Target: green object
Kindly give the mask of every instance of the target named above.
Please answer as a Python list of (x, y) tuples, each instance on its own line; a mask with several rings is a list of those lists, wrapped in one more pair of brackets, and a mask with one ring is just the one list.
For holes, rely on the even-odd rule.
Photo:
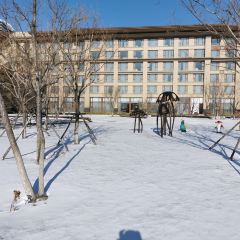
[(184, 120), (182, 120), (180, 126), (180, 131), (182, 132), (186, 132), (186, 128), (184, 122)]

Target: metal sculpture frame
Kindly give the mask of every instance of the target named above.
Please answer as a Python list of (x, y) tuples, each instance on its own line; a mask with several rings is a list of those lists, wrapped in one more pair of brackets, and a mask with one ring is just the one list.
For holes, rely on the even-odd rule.
[(130, 114), (130, 116), (134, 117), (134, 126), (133, 130), (134, 134), (137, 130), (138, 133), (142, 133), (143, 129), (143, 125), (142, 120), (143, 117), (147, 117), (147, 113), (144, 111), (138, 108), (138, 105)]
[[(169, 134), (167, 135), (172, 136), (173, 129), (175, 120), (175, 113), (174, 102), (175, 102), (180, 100), (178, 96), (174, 92), (168, 91), (161, 93), (158, 97), (156, 103), (158, 103), (157, 118), (156, 120), (157, 124), (157, 128), (158, 134), (162, 136), (167, 134), (167, 127), (168, 129)], [(161, 131), (159, 131), (159, 117), (161, 121)]]
[[(238, 122), (221, 137), (210, 147), (209, 146), (209, 150), (212, 150), (225, 136), (229, 135), (229, 133), (233, 131), (237, 126), (240, 126), (240, 121)], [(233, 160), (233, 157), (237, 150), (240, 144), (240, 138), (239, 136), (236, 144), (230, 157), (231, 160)]]

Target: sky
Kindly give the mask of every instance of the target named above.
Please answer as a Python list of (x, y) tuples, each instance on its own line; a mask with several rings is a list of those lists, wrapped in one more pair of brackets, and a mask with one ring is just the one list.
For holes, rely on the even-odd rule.
[[(180, 0), (81, 0), (80, 2), (88, 9), (96, 14), (99, 18), (100, 25), (103, 27), (121, 27), (144, 26), (174, 25), (197, 24), (198, 22), (183, 6)], [(79, 0), (69, 0), (70, 4), (74, 5)]]
[[(81, 6), (86, 9), (90, 12), (92, 16), (98, 16), (98, 27), (104, 27), (108, 28), (113, 27), (126, 27), (149, 26), (179, 25), (183, 25), (200, 24), (183, 5), (181, 0), (66, 0), (71, 7), (77, 9)], [(48, 23), (48, 8), (44, 8), (47, 6), (45, 0), (38, 0), (38, 5), (41, 10), (41, 18), (39, 19), (41, 23), (42, 29), (45, 29), (46, 25), (44, 25)], [(17, 0), (20, 6), (25, 8), (29, 11), (29, 6), (32, 6), (32, 0)], [(0, 3), (2, 3), (7, 0), (0, 0)]]

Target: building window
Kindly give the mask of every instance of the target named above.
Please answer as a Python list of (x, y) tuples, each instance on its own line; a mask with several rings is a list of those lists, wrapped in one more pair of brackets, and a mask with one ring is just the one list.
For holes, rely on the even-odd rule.
[(119, 72), (124, 72), (128, 71), (128, 63), (118, 63), (118, 68)]
[(51, 93), (54, 94), (59, 94), (59, 86), (51, 86)]
[(189, 56), (189, 51), (186, 49), (182, 49), (178, 51), (178, 56), (181, 58), (185, 58)]
[(65, 96), (71, 94), (71, 88), (69, 86), (65, 86), (64, 85), (63, 90)]
[(81, 75), (78, 77), (78, 80), (79, 84), (83, 84), (85, 81), (85, 76)]
[(232, 95), (234, 92), (234, 87), (232, 86), (225, 86), (224, 89), (224, 93), (227, 94)]
[(70, 76), (66, 76), (64, 79), (64, 83), (69, 84), (67, 85), (71, 85), (73, 82), (73, 78)]
[(224, 99), (223, 102), (223, 112), (226, 113), (233, 113), (233, 104), (234, 100), (232, 99)]
[(100, 69), (100, 64), (98, 63), (94, 63), (90, 64), (90, 71), (93, 72), (98, 72)]
[(204, 69), (204, 62), (194, 62), (194, 70), (201, 71), (205, 70)]
[(83, 60), (84, 62), (85, 59), (85, 54), (86, 56), (85, 52), (86, 53), (85, 51), (80, 51), (79, 56), (79, 60)]
[(113, 67), (114, 67), (113, 63), (105, 63), (104, 67), (106, 72), (113, 72)]
[(137, 59), (141, 59), (143, 56), (143, 51), (137, 50), (135, 51), (134, 52), (134, 58)]
[(133, 70), (136, 71), (142, 71), (142, 63), (136, 62), (138, 63), (133, 63)]
[(70, 70), (72, 69), (70, 64), (64, 64), (64, 71), (68, 72), (72, 71)]
[(100, 46), (100, 41), (92, 41), (92, 48), (99, 48)]
[(94, 94), (98, 94), (99, 92), (99, 86), (91, 86), (90, 89), (90, 93)]
[(163, 58), (173, 58), (174, 56), (174, 50), (163, 50)]
[(211, 62), (211, 71), (218, 71), (219, 69), (219, 62)]
[(104, 86), (104, 92), (105, 94), (109, 94), (113, 93), (113, 86)]
[(188, 74), (179, 74), (178, 77), (178, 81), (181, 82), (187, 82), (188, 80)]
[(179, 46), (188, 46), (189, 43), (189, 39), (187, 38), (179, 38)]
[(194, 87), (193, 85), (193, 93), (196, 94), (203, 94), (203, 86), (199, 85), (195, 85)]
[(110, 40), (106, 41), (106, 47), (109, 48), (113, 48), (114, 42), (113, 44), (113, 40)]
[(205, 55), (205, 50), (203, 49), (195, 49), (194, 52), (194, 57), (199, 58), (203, 58)]
[(124, 48), (128, 46), (128, 40), (120, 40), (118, 41), (118, 45), (120, 48)]
[(199, 37), (195, 38), (195, 45), (198, 46), (203, 46), (205, 43), (205, 38), (203, 37)]
[(172, 91), (173, 89), (172, 85), (163, 85), (163, 92), (168, 91)]
[(225, 74), (225, 82), (230, 83), (234, 82), (235, 80), (235, 76), (232, 74)]
[(187, 90), (188, 90), (187, 86), (183, 85), (178, 85), (178, 93), (181, 94), (187, 94)]
[(119, 93), (122, 94), (127, 94), (128, 92), (128, 86), (118, 86)]
[(108, 59), (112, 59), (114, 56), (114, 52), (112, 51), (105, 51), (105, 58)]
[(235, 70), (235, 63), (233, 62), (226, 62), (225, 65), (226, 70)]
[(134, 41), (134, 47), (142, 47), (143, 45), (143, 40), (141, 39), (137, 39), (135, 40)]
[(98, 82), (99, 80), (99, 75), (95, 74), (92, 74), (90, 77), (90, 81), (93, 82)]
[(158, 63), (156, 62), (148, 62), (148, 71), (157, 71), (158, 69)]
[(217, 96), (217, 95), (219, 91), (219, 86), (210, 86), (209, 90), (211, 95), (213, 96)]
[(173, 75), (171, 74), (163, 74), (163, 82), (172, 82), (173, 79)]
[(64, 53), (63, 57), (64, 61), (72, 61), (72, 57), (70, 53)]
[(84, 63), (80, 63), (78, 66), (78, 68), (80, 72), (84, 71)]
[(128, 51), (120, 51), (118, 52), (119, 58), (120, 59), (127, 59), (128, 57)]
[(77, 44), (77, 45), (80, 49), (84, 49), (85, 45), (85, 42), (83, 41), (79, 41)]
[(113, 81), (113, 74), (106, 74), (108, 75), (104, 75), (104, 79), (105, 83), (112, 83)]
[(225, 57), (229, 58), (233, 58), (236, 57), (236, 51), (233, 49), (229, 49), (225, 51)]
[(157, 47), (158, 45), (158, 40), (156, 39), (148, 39), (148, 46), (151, 47)]
[(179, 61), (178, 66), (179, 71), (187, 71), (188, 69), (188, 62), (180, 62)]
[(173, 62), (164, 62), (163, 65), (163, 70), (166, 71), (172, 71), (173, 69)]
[(100, 55), (100, 51), (92, 51), (91, 54), (91, 59), (95, 60), (99, 59)]
[(143, 75), (141, 74), (134, 74), (133, 77), (133, 82), (140, 83), (138, 82), (142, 82), (143, 78)]
[(138, 86), (133, 86), (133, 93), (136, 94), (141, 94), (142, 92), (142, 86), (140, 85)]
[(204, 75), (199, 73), (195, 74), (193, 74), (194, 81), (197, 82), (203, 82)]
[(72, 44), (68, 42), (64, 42), (63, 45), (64, 49), (70, 49)]
[(128, 75), (126, 74), (119, 74), (118, 77), (118, 82), (122, 83), (126, 83), (128, 80)]
[(219, 74), (210, 74), (210, 82), (218, 82), (219, 80)]
[(165, 38), (164, 41), (164, 46), (173, 46), (174, 44), (174, 39), (172, 38)]
[(149, 82), (156, 82), (157, 80), (157, 74), (149, 74), (147, 75), (148, 81)]
[(149, 94), (153, 94), (157, 93), (157, 86), (153, 85), (149, 85), (147, 88), (147, 91)]
[(148, 53), (148, 58), (150, 59), (154, 59), (158, 58), (158, 51), (156, 50), (149, 50)]
[(211, 57), (216, 58), (220, 57), (220, 51), (218, 50), (212, 50), (211, 53)]
[(211, 40), (211, 44), (217, 46), (215, 45), (220, 45), (220, 39), (218, 38), (212, 38)]

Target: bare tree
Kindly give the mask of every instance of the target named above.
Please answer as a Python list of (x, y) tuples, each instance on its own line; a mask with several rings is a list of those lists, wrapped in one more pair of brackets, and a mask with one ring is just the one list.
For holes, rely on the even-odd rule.
[[(240, 50), (239, 46), (240, 42), (239, 34), (240, 14), (240, 4), (239, 0), (227, 0), (229, 1), (221, 0), (181, 0), (183, 4), (190, 12), (209, 32), (213, 37), (221, 38), (224, 42), (224, 49), (226, 52), (227, 61), (233, 61), (237, 66), (235, 70), (237, 73), (240, 66), (238, 61), (240, 54)], [(237, 112), (237, 107), (239, 110), (238, 101), (239, 101), (237, 97), (238, 91), (239, 90), (235, 89), (235, 101), (231, 100), (233, 105), (234, 112)], [(213, 22), (216, 24), (211, 24), (208, 22)]]
[(80, 101), (81, 97), (85, 90), (93, 84), (98, 82), (99, 84), (98, 75), (99, 71), (103, 68), (108, 61), (105, 57), (105, 49), (106, 51), (108, 41), (112, 41), (105, 30), (96, 29), (96, 21), (93, 17), (91, 29), (89, 26), (89, 19), (86, 14), (87, 13), (81, 11), (80, 13), (72, 13), (70, 16), (68, 31), (66, 30), (63, 35), (62, 38), (61, 50), (64, 64), (65, 77), (64, 79), (65, 83), (69, 88), (70, 92), (73, 92), (74, 106), (75, 117), (74, 136), (74, 143), (78, 145), (80, 141), (79, 136), (80, 105)]
[[(1, 51), (1, 68), (8, 79), (8, 83), (4, 82), (2, 86), (18, 99), (23, 109), (27, 108), (29, 102), (33, 99), (35, 103), (37, 134), (37, 142), (36, 146), (37, 154), (36, 159), (39, 166), (38, 178), (39, 182), (38, 192), (37, 196), (31, 191), (31, 196), (39, 198), (46, 198), (44, 187), (44, 163), (45, 141), (42, 122), (43, 118), (42, 114), (44, 110), (46, 114), (49, 103), (49, 92), (54, 84), (67, 76), (70, 77), (67, 82), (74, 94), (75, 120), (75, 127), (74, 131), (75, 143), (79, 143), (79, 138), (80, 98), (85, 89), (89, 87), (92, 83), (96, 82), (95, 74), (104, 66), (106, 60), (100, 60), (104, 51), (107, 34), (105, 30), (96, 30), (96, 18), (90, 18), (85, 11), (79, 8), (75, 11), (67, 6), (67, 1), (61, 0), (46, 0), (49, 16), (44, 15), (40, 15), (40, 2), (36, 0), (32, 0), (30, 6), (23, 5), (17, 0), (11, 0), (7, 1), (2, 1), (0, 5), (0, 14), (1, 18), (12, 23), (15, 31), (6, 33), (5, 41), (0, 43)], [(98, 49), (99, 54), (98, 59), (90, 58), (92, 50), (96, 41), (100, 41), (101, 45)], [(16, 147), (12, 147), (14, 153), (20, 159), (21, 154)], [(20, 171), (21, 177), (26, 179), (28, 174), (24, 171)], [(13, 139), (14, 135), (8, 130), (9, 140)], [(42, 19), (46, 20), (45, 28), (41, 28)], [(5, 118), (6, 124), (8, 116), (3, 112)], [(57, 75), (55, 70), (56, 66), (58, 68)], [(7, 54), (10, 50), (12, 54)], [(5, 124), (6, 129), (9, 125)], [(64, 65), (64, 71), (61, 70)]]
[(17, 144), (15, 138), (10, 122), (5, 105), (4, 100), (2, 96), (1, 91), (3, 89), (0, 89), (0, 110), (3, 124), (6, 130), (7, 135), (11, 146), (13, 150), (14, 156), (16, 160), (16, 164), (26, 193), (30, 195), (31, 195), (33, 201), (35, 201), (36, 197), (34, 192), (30, 181), (27, 174), (24, 164), (23, 159)]
[[(34, 90), (30, 81), (29, 81), (31, 73), (29, 72), (31, 63), (29, 60), (30, 59), (29, 52), (28, 42), (23, 43), (21, 42), (16, 42), (13, 37), (8, 38), (4, 40), (6, 41), (1, 45), (1, 51), (0, 55), (4, 60), (5, 64), (0, 65), (1, 72), (5, 73), (5, 78), (0, 81), (0, 84), (4, 90), (10, 93), (14, 101), (19, 112), (21, 112), (23, 117), (23, 126), (25, 126), (27, 121), (27, 112), (34, 106), (33, 102), (35, 101), (35, 97)], [(24, 139), (26, 136), (26, 129), (25, 127), (22, 136)], [(7, 48), (7, 51), (4, 51), (3, 48)]]
[(118, 100), (120, 96), (120, 93), (118, 88), (114, 88), (114, 86), (109, 87), (111, 88), (107, 88), (107, 92), (105, 93), (107, 98), (108, 98), (110, 104), (112, 115), (113, 116), (114, 116), (115, 110), (116, 112)]
[[(43, 100), (46, 95), (48, 86), (55, 83), (50, 76), (54, 66), (58, 66), (61, 62), (57, 60), (57, 53), (59, 52), (55, 47), (58, 40), (59, 33), (56, 31), (42, 34), (37, 26), (38, 10), (36, 0), (32, 0), (32, 6), (30, 6), (26, 9), (15, 0), (11, 0), (3, 3), (0, 7), (0, 14), (4, 20), (13, 21), (16, 32), (10, 32), (6, 34), (5, 41), (1, 43), (1, 55), (2, 60), (1, 67), (9, 81), (2, 82), (4, 87), (8, 89), (12, 94), (14, 96), (20, 98), (20, 104), (26, 106), (26, 105), (34, 95), (36, 110), (37, 140), (37, 162), (39, 165), (39, 171), (38, 180), (39, 178), (38, 198), (46, 198), (44, 190), (44, 163), (45, 141), (42, 124)], [(45, 51), (41, 53), (40, 48), (44, 42)], [(16, 148), (11, 148), (15, 151), (16, 151)], [(57, 24), (55, 20), (54, 24)]]

